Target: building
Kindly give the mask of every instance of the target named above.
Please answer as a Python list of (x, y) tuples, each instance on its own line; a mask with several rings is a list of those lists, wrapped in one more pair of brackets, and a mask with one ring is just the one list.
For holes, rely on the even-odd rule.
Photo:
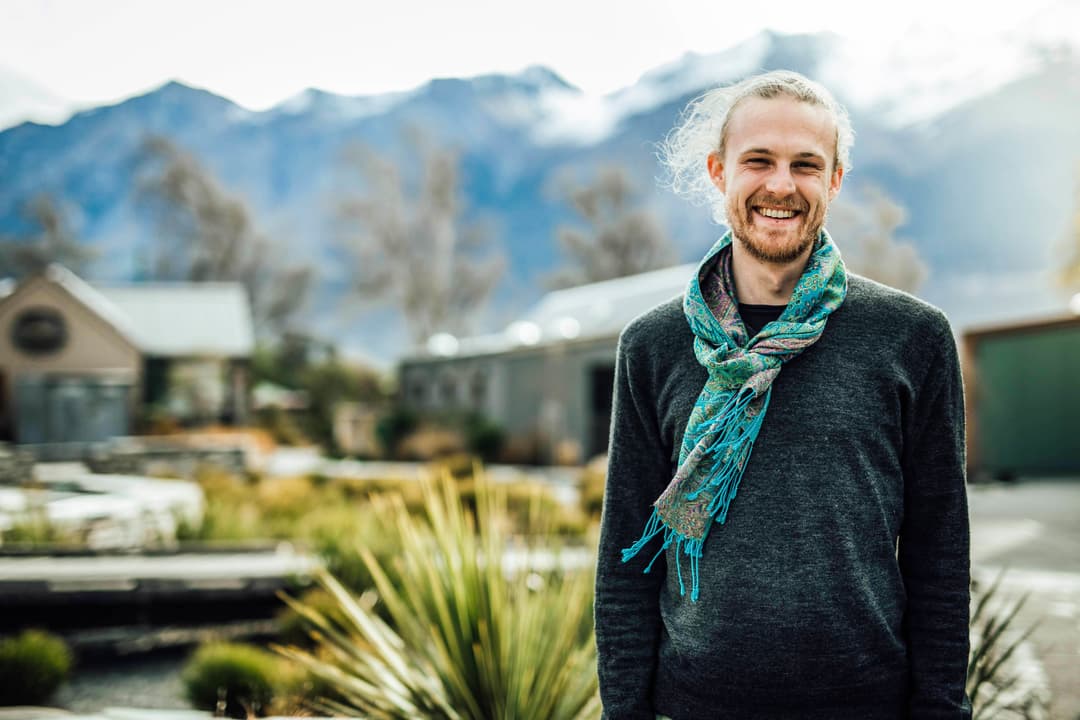
[(683, 293), (697, 266), (690, 264), (548, 293), (535, 307), (501, 333), (459, 339), (445, 334), (432, 337), (425, 352), (405, 358), (400, 364), (399, 377), (403, 405), (420, 412), (469, 411), (481, 413), (507, 433), (512, 459), (567, 463), (582, 462), (607, 450), (618, 335), (628, 322), (650, 308)]
[(969, 475), (974, 479), (981, 477), (1012, 479), (1021, 476), (1080, 475), (1080, 314), (966, 331), (962, 338), (966, 401)]
[(136, 284), (116, 287), (92, 286), (63, 267), (54, 265), (16, 285), (8, 280), (0, 290), (0, 439), (33, 446), (71, 448), (74, 454), (87, 444), (134, 432), (138, 422), (160, 415), (182, 424), (213, 422), (235, 423), (247, 418), (250, 392), (249, 367), (254, 340), (250, 306), (242, 286), (231, 283)]

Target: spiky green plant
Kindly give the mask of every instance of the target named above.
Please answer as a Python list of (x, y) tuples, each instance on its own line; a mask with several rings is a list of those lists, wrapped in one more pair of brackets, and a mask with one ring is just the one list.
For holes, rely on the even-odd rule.
[(452, 479), (444, 476), (440, 482), (424, 481), (425, 511), (422, 517), (411, 516), (401, 501), (393, 496), (376, 499), (381, 520), (402, 546), (395, 563), (381, 563), (368, 551), (361, 549), (390, 622), (383, 621), (375, 610), (360, 602), (326, 572), (318, 580), (342, 610), (336, 621), (292, 598), (286, 601), (311, 624), (317, 647), (313, 652), (294, 647), (277, 649), (300, 663), (332, 688), (333, 699), (324, 698), (316, 704), (320, 711), (377, 718), (408, 718), (553, 720), (599, 716), (594, 642), (591, 629), (592, 576), (589, 572), (507, 573), (501, 561), (510, 544), (504, 530), (506, 518), (505, 494), (478, 480), (475, 514), (464, 508)]
[(1000, 598), (1000, 587), (1005, 574), (1004, 569), (984, 592), (973, 587), (973, 596), (978, 597), (971, 619), (971, 651), (968, 668), (967, 693), (972, 702), (973, 720), (997, 717), (1007, 713), (1009, 717), (1017, 717), (1032, 720), (1045, 717), (1045, 701), (1035, 688), (1019, 688), (1023, 676), (1015, 667), (1015, 654), (1035, 629), (1035, 624), (1019, 632), (1014, 625), (1017, 615), (1029, 597), (1028, 592), (1011, 601)]

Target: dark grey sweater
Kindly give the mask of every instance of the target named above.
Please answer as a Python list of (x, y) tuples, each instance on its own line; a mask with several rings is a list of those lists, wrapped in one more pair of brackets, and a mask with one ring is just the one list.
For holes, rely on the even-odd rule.
[(657, 712), (678, 720), (709, 718), (965, 718), (971, 715), (964, 688), (969, 639), (969, 534), (965, 481), (963, 393), (955, 342), (943, 313), (912, 297), (851, 274), (845, 304), (831, 315), (820, 341), (784, 366), (775, 382), (767, 414), (726, 523), (710, 530), (700, 563), (700, 600), (680, 595), (671, 549), (646, 575), (641, 572), (659, 546), (659, 539), (625, 564), (619, 553), (639, 538), (654, 503), (674, 474), (686, 421), (707, 375), (692, 353), (693, 340), (678, 297), (637, 318), (624, 330), (619, 343), (608, 475), (599, 552), (595, 614), (601, 693), (607, 718), (653, 718)]

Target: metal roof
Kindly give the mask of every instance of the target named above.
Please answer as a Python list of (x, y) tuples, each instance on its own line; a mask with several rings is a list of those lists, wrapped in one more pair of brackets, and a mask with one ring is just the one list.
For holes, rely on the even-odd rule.
[(245, 356), (251, 354), (255, 344), (252, 318), (248, 299), (242, 286), (235, 283), (167, 283), (95, 288), (109, 303), (117, 308), (127, 320), (137, 347), (145, 354), (168, 357), (191, 356)]
[(698, 264), (693, 263), (551, 292), (547, 294), (523, 316), (509, 325), (503, 332), (462, 338), (450, 343), (431, 343), (432, 348), (409, 359), (443, 356), (473, 356), (499, 353), (524, 347), (617, 336), (630, 321), (652, 308), (683, 293)]
[[(145, 355), (167, 357), (245, 357), (253, 352), (255, 341), (250, 306), (245, 289), (238, 283), (152, 283), (117, 286), (93, 286), (63, 266), (51, 263), (41, 275), (30, 279), (54, 284), (109, 325)], [(12, 282), (3, 279), (0, 283), (0, 301), (12, 296), (19, 288)]]

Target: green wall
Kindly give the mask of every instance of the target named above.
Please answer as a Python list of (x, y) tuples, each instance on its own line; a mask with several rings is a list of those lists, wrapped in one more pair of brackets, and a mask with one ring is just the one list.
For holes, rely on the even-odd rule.
[(977, 436), (977, 469), (994, 474), (1080, 474), (1080, 324), (981, 337), (977, 341), (974, 355), (977, 382), (975, 429)]

